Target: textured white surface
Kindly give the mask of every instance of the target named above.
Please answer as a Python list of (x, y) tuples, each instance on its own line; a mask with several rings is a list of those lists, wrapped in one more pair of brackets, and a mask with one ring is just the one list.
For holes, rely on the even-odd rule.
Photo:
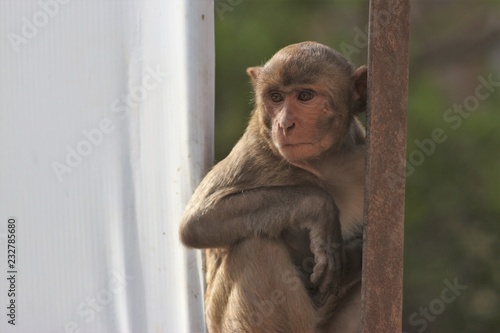
[[(214, 48), (213, 35), (213, 5), (211, 0), (127, 1), (99, 1), (67, 0), (13, 1), (1, 0), (0, 8), (0, 184), (0, 332), (107, 332), (169, 332), (204, 332), (202, 301), (203, 279), (199, 252), (184, 249), (178, 241), (177, 230), (181, 213), (191, 194), (212, 161)], [(16, 326), (8, 323), (7, 238), (7, 221), (10, 216), (16, 218)]]

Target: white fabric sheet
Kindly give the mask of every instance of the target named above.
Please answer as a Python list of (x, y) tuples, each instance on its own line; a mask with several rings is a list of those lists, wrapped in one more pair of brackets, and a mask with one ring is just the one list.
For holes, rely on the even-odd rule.
[(178, 222), (189, 197), (212, 161), (214, 51), (213, 46), (213, 3), (209, 0), (128, 1), (46, 0), (1, 0), (0, 5), (0, 266), (0, 332), (66, 332), (173, 332), (204, 332), (202, 300), (203, 278), (199, 252), (185, 249), (178, 240)]

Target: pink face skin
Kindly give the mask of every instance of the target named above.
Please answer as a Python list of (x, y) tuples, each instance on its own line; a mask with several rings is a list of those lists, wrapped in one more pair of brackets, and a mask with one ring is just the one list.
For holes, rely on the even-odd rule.
[(323, 152), (329, 149), (333, 145), (334, 141), (333, 132), (324, 130), (325, 126), (333, 117), (333, 113), (330, 109), (326, 95), (322, 93), (318, 86), (312, 85), (301, 85), (271, 90), (265, 94), (264, 101), (267, 109), (272, 121), (272, 139), (274, 143), (283, 157), (293, 164), (304, 162), (312, 158), (317, 157)]

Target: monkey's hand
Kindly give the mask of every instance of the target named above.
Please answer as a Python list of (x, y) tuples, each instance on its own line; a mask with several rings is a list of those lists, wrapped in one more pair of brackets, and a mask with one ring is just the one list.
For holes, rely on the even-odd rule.
[(343, 276), (343, 271), (345, 267), (345, 258), (342, 244), (342, 240), (339, 220), (336, 208), (335, 211), (325, 223), (321, 220), (312, 222), (310, 226), (310, 249), (314, 256), (315, 264), (313, 271), (310, 277), (311, 282), (317, 287), (318, 292), (314, 295), (313, 300), (316, 306), (320, 307), (325, 303), (329, 296), (334, 295), (339, 291)]

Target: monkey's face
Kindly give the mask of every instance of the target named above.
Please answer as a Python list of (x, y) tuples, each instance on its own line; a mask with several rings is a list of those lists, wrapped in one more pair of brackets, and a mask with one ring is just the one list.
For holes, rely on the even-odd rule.
[(320, 86), (312, 85), (294, 85), (276, 89), (271, 89), (265, 92), (262, 100), (270, 120), (271, 139), (282, 156), (291, 163), (309, 160), (319, 156), (334, 145), (336, 136), (332, 127), (336, 123), (334, 119), (335, 115), (329, 104), (329, 99)]
[(256, 97), (257, 110), (265, 127), (269, 130), (272, 142), (282, 156), (294, 165), (320, 158), (323, 153), (340, 145), (345, 138), (352, 119), (351, 99), (355, 90), (354, 83), (356, 81), (354, 68), (344, 57), (329, 47), (313, 42), (305, 42), (288, 46), (277, 52), (264, 66), (248, 68), (247, 72), (251, 78)]

